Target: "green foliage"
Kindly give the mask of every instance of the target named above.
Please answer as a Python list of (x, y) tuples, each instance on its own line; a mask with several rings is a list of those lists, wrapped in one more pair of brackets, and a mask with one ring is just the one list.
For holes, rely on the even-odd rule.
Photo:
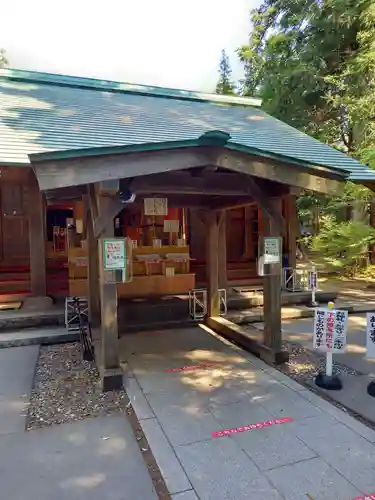
[(373, 0), (277, 0), (264, 0), (260, 7), (252, 11), (253, 28), (248, 45), (239, 48), (238, 53), (245, 70), (244, 94), (248, 95), (258, 91), (263, 101), (264, 109), (276, 117), (321, 140), (360, 157), (363, 149), (375, 150), (375, 36), (375, 4)]
[(347, 275), (355, 275), (362, 267), (366, 267), (368, 259), (368, 247), (375, 243), (375, 229), (361, 222), (338, 222), (333, 216), (324, 216), (322, 220), (319, 234), (311, 238), (310, 247), (314, 261), (324, 266), (326, 270)]
[(6, 55), (5, 50), (0, 48), (0, 68), (4, 68), (7, 67), (8, 63), (8, 61)]
[(225, 49), (223, 49), (221, 55), (219, 67), (219, 78), (216, 87), (216, 93), (224, 95), (230, 95), (234, 94), (234, 85), (231, 78), (232, 71), (230, 65), (229, 58), (226, 53)]

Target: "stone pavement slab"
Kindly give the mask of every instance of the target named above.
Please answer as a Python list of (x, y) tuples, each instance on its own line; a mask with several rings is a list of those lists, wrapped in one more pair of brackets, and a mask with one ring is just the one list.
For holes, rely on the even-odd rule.
[[(275, 500), (314, 498), (314, 500), (349, 500), (375, 488), (375, 432), (273, 368), (228, 342), (220, 340), (216, 334), (197, 327), (194, 333), (191, 329), (170, 331), (165, 339), (163, 332), (142, 337), (142, 333), (127, 336), (121, 341), (128, 344), (122, 355), (125, 362), (131, 347), (138, 351), (129, 364), (134, 370), (135, 379), (142, 378), (144, 385), (134, 389), (139, 396), (139, 389), (144, 397), (140, 412), (149, 417), (139, 421), (146, 434), (150, 437), (150, 446), (168, 484), (174, 476), (180, 478), (174, 482), (173, 495), (185, 494), (190, 484), (199, 500), (224, 500), (256, 498)], [(192, 363), (200, 356), (203, 344), (206, 356), (221, 365), (189, 372), (170, 373), (171, 377), (164, 379), (163, 384), (151, 386), (150, 380), (159, 372), (161, 355), (166, 366), (180, 356)], [(292, 422), (258, 428), (221, 437), (212, 437), (215, 431), (245, 426), (283, 417), (292, 417)], [(154, 416), (143, 412), (146, 401)], [(189, 337), (194, 339), (194, 343), (188, 343)], [(152, 351), (154, 343), (156, 347), (154, 357)], [(199, 334), (203, 338), (197, 342)]]
[(6, 434), (18, 432), (24, 432), (26, 424), (26, 417), (29, 398), (32, 387), (36, 363), (38, 358), (39, 346), (28, 346), (26, 347), (16, 347), (3, 350), (0, 350), (0, 436)]
[(280, 493), (288, 500), (307, 500), (311, 499), (318, 500), (351, 500), (358, 495), (357, 490), (341, 475), (320, 458), (300, 462), (266, 472), (267, 476)]
[(172, 500), (199, 500), (197, 496), (193, 490), (189, 490), (175, 495), (172, 495)]
[(19, 434), (0, 436), (0, 449), (7, 451), (0, 453), (1, 498), (16, 500), (87, 500), (157, 500), (157, 496), (129, 423), (124, 416), (107, 416), (35, 430)]
[(249, 457), (230, 439), (225, 438), (194, 443), (190, 445), (177, 447), (176, 452), (193, 486), (201, 500), (227, 500), (231, 499), (242, 500), (247, 500), (251, 498), (258, 498), (264, 500), (281, 500), (282, 498), (265, 476), (261, 474)]

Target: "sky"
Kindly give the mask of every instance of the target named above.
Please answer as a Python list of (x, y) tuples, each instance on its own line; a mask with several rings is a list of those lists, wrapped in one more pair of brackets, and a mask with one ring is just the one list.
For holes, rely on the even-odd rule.
[(13, 68), (100, 78), (135, 83), (213, 92), (215, 88), (221, 49), (226, 49), (230, 59), (235, 81), (243, 76), (242, 68), (235, 54), (235, 48), (246, 43), (251, 29), (249, 11), (260, 4), (260, 0), (193, 0), (182, 1), (175, 0), (66, 0), (59, 2), (48, 0), (3, 0), (1, 7), (0, 47), (6, 50), (10, 64)]

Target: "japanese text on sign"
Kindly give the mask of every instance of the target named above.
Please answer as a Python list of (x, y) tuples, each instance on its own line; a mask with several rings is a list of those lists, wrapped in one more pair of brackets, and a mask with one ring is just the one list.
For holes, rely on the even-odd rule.
[(264, 264), (269, 264), (280, 263), (281, 259), (280, 253), (280, 238), (274, 237), (268, 237), (264, 239)]
[(126, 268), (126, 251), (125, 240), (115, 240), (104, 240), (103, 248), (104, 258), (104, 270), (122, 270)]
[(375, 357), (375, 313), (367, 313), (367, 317), (366, 338), (366, 356), (369, 357)]
[(168, 206), (167, 199), (165, 198), (145, 198), (144, 201), (144, 214), (148, 216), (167, 216), (168, 214)]
[(341, 352), (345, 350), (346, 346), (346, 336), (348, 319), (348, 315), (347, 311), (323, 309), (322, 307), (315, 310), (313, 341), (313, 348), (326, 352)]

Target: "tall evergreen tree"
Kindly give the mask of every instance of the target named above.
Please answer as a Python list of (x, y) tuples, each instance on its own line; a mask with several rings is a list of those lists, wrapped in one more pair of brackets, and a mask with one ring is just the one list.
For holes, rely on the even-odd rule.
[(234, 94), (234, 85), (231, 79), (232, 70), (231, 69), (228, 55), (226, 53), (225, 49), (223, 49), (221, 55), (218, 73), (219, 73), (219, 78), (216, 87), (216, 94), (229, 95)]

